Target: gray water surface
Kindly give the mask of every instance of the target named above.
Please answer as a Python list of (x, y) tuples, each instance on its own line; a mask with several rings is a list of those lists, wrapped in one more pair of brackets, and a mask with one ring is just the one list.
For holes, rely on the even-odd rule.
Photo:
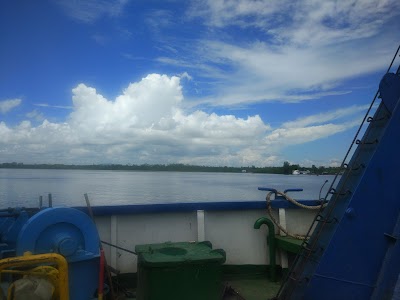
[(85, 206), (84, 193), (88, 193), (93, 206), (100, 205), (114, 205), (164, 203), (228, 201), (248, 201), (265, 199), (265, 192), (258, 191), (257, 187), (269, 187), (281, 190), (289, 188), (303, 188), (304, 192), (291, 194), (297, 199), (318, 199), (319, 191), (325, 180), (329, 180), (323, 191), (322, 196), (324, 196), (334, 176), (256, 174), (246, 173), (203, 173), (181, 172), (160, 172), (81, 170), (54, 170), (0, 169), (0, 199), (1, 207), (12, 207), (17, 206), (34, 207), (38, 205), (38, 199), (41, 194), (47, 202), (47, 194), (52, 193), (53, 205)]

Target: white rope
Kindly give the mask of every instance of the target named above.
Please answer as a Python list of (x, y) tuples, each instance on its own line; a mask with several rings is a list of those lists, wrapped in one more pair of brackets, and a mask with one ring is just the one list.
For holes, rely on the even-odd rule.
[(292, 234), (287, 231), (275, 218), (273, 215), (271, 205), (271, 196), (274, 194), (282, 196), (287, 200), (297, 206), (305, 209), (312, 210), (318, 210), (325, 207), (327, 204), (312, 206), (305, 205), (300, 203), (284, 193), (279, 191), (272, 191), (267, 194), (266, 198), (267, 204), (267, 210), (270, 217), (274, 224), (283, 232), (287, 235), (296, 239), (304, 240), (306, 237), (302, 235)]
[(328, 204), (325, 203), (324, 205), (319, 205), (311, 206), (302, 204), (292, 198), (286, 194), (282, 192), (278, 191), (274, 192), (270, 192), (267, 196), (267, 198), (270, 197), (267, 200), (268, 203), (270, 200), (271, 195), (275, 193), (278, 195), (282, 196), (287, 200), (297, 206), (305, 209), (312, 210), (317, 210), (321, 209), (321, 206), (324, 207)]

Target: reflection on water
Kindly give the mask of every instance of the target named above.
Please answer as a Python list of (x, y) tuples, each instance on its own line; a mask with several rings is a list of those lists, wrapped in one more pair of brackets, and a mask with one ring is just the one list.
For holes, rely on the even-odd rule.
[(23, 206), (32, 207), (37, 205), (40, 194), (46, 199), (48, 193), (52, 193), (54, 205), (86, 206), (83, 194), (88, 193), (93, 206), (98, 205), (109, 205), (151, 203), (194, 202), (263, 200), (266, 192), (257, 191), (257, 186), (270, 187), (282, 190), (289, 188), (303, 188), (304, 192), (292, 194), (297, 199), (318, 199), (319, 191), (325, 180), (329, 179), (329, 184), (325, 185), (322, 195), (325, 196), (326, 191), (334, 176), (286, 175), (239, 173), (197, 173), (163, 172), (98, 171), (84, 170), (34, 170), (0, 169), (0, 202), (2, 207)]

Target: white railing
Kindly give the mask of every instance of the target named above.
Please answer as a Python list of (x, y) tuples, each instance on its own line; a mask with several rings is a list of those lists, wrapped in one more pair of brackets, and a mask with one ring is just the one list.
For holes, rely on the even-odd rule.
[[(183, 209), (177, 212), (169, 210), (165, 211), (143, 212), (131, 212), (123, 211), (94, 216), (101, 239), (114, 245), (134, 251), (136, 245), (153, 243), (191, 241), (200, 241), (207, 240), (212, 243), (214, 249), (222, 248), (226, 251), (226, 264), (242, 265), (246, 264), (257, 265), (269, 264), (268, 253), (268, 247), (266, 243), (267, 230), (263, 226), (259, 231), (253, 228), (254, 223), (259, 217), (266, 216), (266, 210), (262, 208), (254, 208), (232, 209), (228, 204), (226, 210), (221, 207), (216, 210), (201, 209), (192, 211)], [(122, 272), (136, 272), (137, 256), (104, 244), (104, 247), (108, 263), (114, 268)], [(296, 234), (302, 234), (306, 233), (314, 217), (314, 212), (303, 210), (285, 208), (286, 229)], [(277, 219), (279, 210), (275, 210)], [(282, 207), (280, 213), (282, 217)]]

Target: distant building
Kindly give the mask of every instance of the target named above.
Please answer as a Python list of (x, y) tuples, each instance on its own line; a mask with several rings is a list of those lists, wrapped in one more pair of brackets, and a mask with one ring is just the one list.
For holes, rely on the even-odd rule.
[(301, 175), (299, 174), (309, 175), (310, 173), (310, 171), (308, 170), (299, 170), (295, 169), (297, 170), (293, 170), (292, 175)]

